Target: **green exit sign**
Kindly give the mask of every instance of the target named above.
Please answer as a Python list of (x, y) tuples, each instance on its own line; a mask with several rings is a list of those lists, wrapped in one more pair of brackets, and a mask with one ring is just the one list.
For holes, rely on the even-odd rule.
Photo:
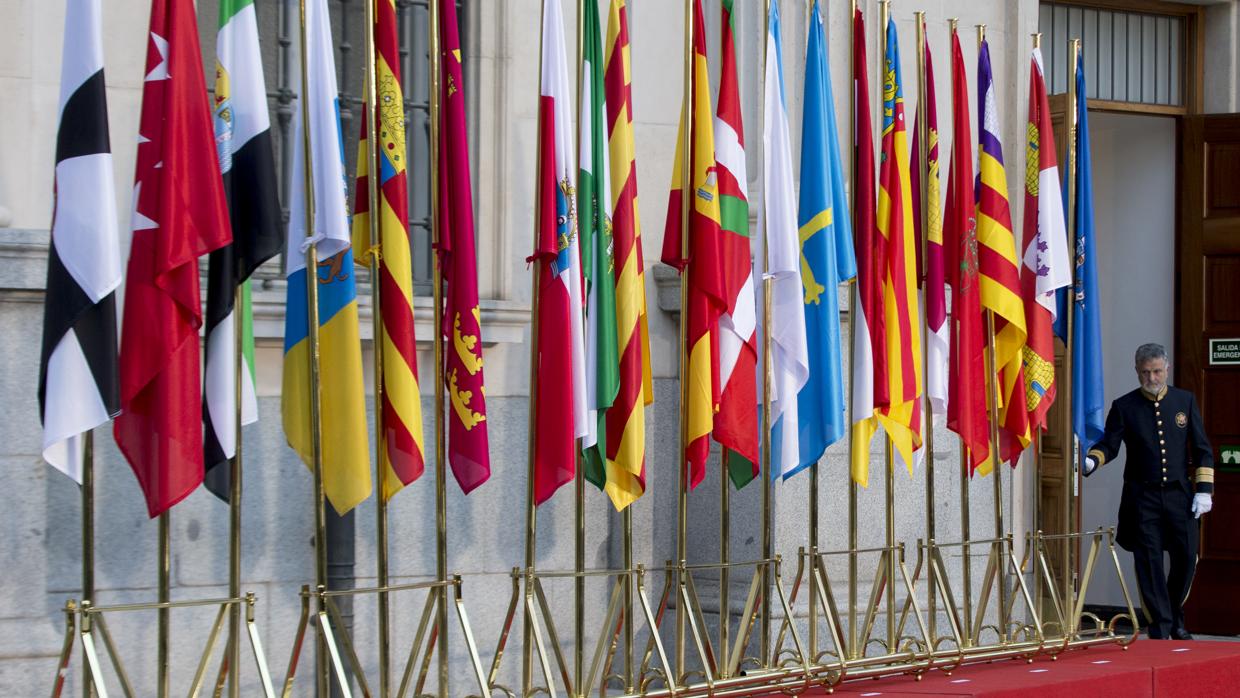
[(1240, 445), (1221, 445), (1219, 448), (1219, 459), (1217, 465), (1221, 470), (1234, 471), (1240, 472)]
[(1209, 365), (1240, 365), (1240, 339), (1209, 339)]

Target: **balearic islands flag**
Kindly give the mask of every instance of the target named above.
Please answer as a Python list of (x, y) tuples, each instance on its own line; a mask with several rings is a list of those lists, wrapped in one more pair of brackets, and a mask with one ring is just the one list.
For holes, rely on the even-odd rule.
[[(770, 366), (772, 475), (795, 472), (800, 463), (798, 395), (809, 377), (810, 364), (806, 334), (800, 251), (790, 137), (783, 74), (781, 26), (778, 3), (771, 3), (768, 17), (764, 88), (763, 187), (764, 198), (755, 253), (755, 265), (767, 262), (765, 274), (771, 285)], [(769, 319), (760, 316), (760, 321), (765, 324)]]
[(576, 439), (586, 435), (588, 425), (582, 307), (580, 254), (571, 200), (575, 190), (569, 86), (562, 20), (558, 0), (544, 0), (543, 12), (538, 164), (538, 236), (531, 261), (537, 261), (540, 290), (538, 309), (538, 351), (537, 394), (535, 445), (535, 503), (545, 503), (558, 487), (570, 481), (575, 473)]
[(605, 489), (617, 509), (622, 510), (642, 495), (645, 488), (645, 443), (644, 410), (653, 400), (644, 280), (644, 268), (637, 203), (636, 169), (632, 122), (632, 102), (627, 13), (624, 0), (611, 0), (608, 24), (606, 69), (604, 74), (608, 127), (610, 196), (616, 303), (617, 338), (619, 354), (619, 385), (616, 399), (606, 418), (607, 469)]
[(443, 326), (435, 329), (445, 337), (444, 376), (451, 407), (447, 410), (448, 430), (448, 460), (460, 488), (466, 495), (487, 480), (490, 474), (488, 433), (487, 429), (474, 225), (459, 36), (455, 0), (434, 0), (440, 7), (440, 110), (439, 151), (435, 174), (438, 180), (438, 253), (444, 288)]
[(962, 446), (969, 453), (970, 474), (988, 460), (990, 452), (989, 420), (987, 411), (985, 359), (986, 340), (981, 306), (976, 217), (975, 210), (972, 141), (970, 129), (967, 80), (958, 34), (952, 33), (952, 146), (944, 227), (944, 242), (948, 280), (952, 287), (951, 342), (949, 377), (948, 428), (960, 435)]
[[(729, 308), (723, 265), (723, 244), (721, 240), (719, 191), (714, 149), (709, 76), (701, 2), (693, 2), (693, 49), (688, 122), (688, 134), (684, 128), (686, 115), (682, 112), (667, 212), (662, 261), (689, 275), (688, 307), (683, 309), (687, 322), (687, 365), (682, 367), (682, 380), (688, 382), (686, 412), (687, 442), (683, 456), (687, 465), (690, 488), (694, 488), (704, 479), (711, 431), (720, 399), (719, 352), (719, 318)], [(686, 139), (690, 146), (690, 193), (683, 192), (683, 156)], [(682, 203), (686, 195), (690, 196), (688, 230), (682, 230)], [(688, 257), (683, 255), (682, 242), (687, 234)]]
[[(375, 447), (380, 463), (380, 490), (385, 501), (422, 475), (425, 463), (421, 405), (417, 366), (413, 310), (412, 267), (408, 223), (408, 195), (404, 109), (395, 0), (379, 0), (375, 3), (374, 48), (378, 104), (372, 108), (363, 100), (351, 247), (362, 252), (354, 261), (369, 265), (372, 255), (378, 255), (378, 275), (379, 299), (382, 369), (382, 401), (380, 413), (382, 439)], [(378, 207), (378, 250), (371, 247), (371, 187), (375, 187)], [(370, 121), (373, 117), (378, 139), (377, 162), (370, 162), (368, 142)]]
[(191, 0), (154, 0), (151, 9), (135, 178), (132, 244), (128, 263), (120, 360), (122, 414), (114, 422), (114, 438), (134, 471), (144, 493), (149, 515), (156, 518), (191, 493), (203, 480), (202, 402), (198, 330), (202, 326), (198, 257), (231, 243), (231, 233), (208, 105), (194, 6)]
[(854, 173), (857, 282), (854, 292), (856, 310), (851, 388), (853, 417), (852, 436), (854, 444), (850, 466), (852, 479), (862, 486), (868, 486), (869, 450), (877, 424), (877, 411), (890, 403), (883, 291), (887, 245), (885, 236), (878, 234), (875, 207), (875, 168), (869, 97), (864, 19), (859, 9), (855, 14), (853, 24), (855, 111), (854, 119), (855, 129), (856, 169)]
[[(924, 52), (926, 89), (927, 153), (926, 163), (922, 163), (920, 122), (915, 121), (912, 150), (912, 167), (913, 222), (917, 235), (916, 248), (919, 260), (919, 278), (924, 285), (924, 308), (927, 330), (926, 360), (927, 372), (925, 383), (932, 411), (939, 414), (947, 414), (948, 390), (949, 332), (945, 294), (946, 272), (944, 264), (943, 223), (940, 201), (940, 173), (939, 138), (933, 68), (928, 40), (919, 50)], [(926, 201), (921, 201), (921, 183), (923, 169), (926, 173)], [(927, 226), (923, 231), (923, 209)], [(919, 109), (916, 119), (922, 118)]]
[(39, 386), (40, 414), (43, 426), (42, 454), (45, 460), (80, 484), (82, 480), (83, 433), (103, 424), (119, 411), (115, 290), (122, 281), (112, 160), (109, 142), (99, 0), (70, 0), (66, 11), (55, 169), (55, 207), (49, 249)]
[(604, 72), (601, 31), (596, 1), (582, 4), (584, 30), (580, 93), (579, 136), (580, 143), (577, 206), (583, 271), (586, 283), (586, 327), (587, 433), (582, 444), (586, 479), (601, 489), (605, 489), (607, 452), (606, 412), (616, 400), (619, 388), (619, 349), (617, 337), (615, 264), (610, 211), (610, 171), (605, 116), (607, 112), (603, 82)]
[[(242, 331), (241, 424), (252, 424), (259, 419), (255, 393), (254, 356), (249, 277), (264, 262), (277, 254), (283, 244), (276, 172), (269, 129), (267, 97), (262, 68), (255, 8), (251, 0), (227, 0), (221, 2), (216, 47), (216, 77), (214, 99), (215, 139), (234, 238), (232, 244), (210, 254), (206, 319), (207, 330), (204, 385), (204, 410), (205, 486), (226, 502), (230, 495), (230, 470), (227, 463), (236, 453), (236, 332), (238, 312)], [(234, 307), (238, 289), (242, 305)]]
[[(990, 367), (998, 382), (998, 416), (1000, 431), (998, 462), (1015, 461), (1030, 441), (1030, 434), (1022, 365), (1026, 328), (1019, 276), (1020, 261), (1017, 256), (1008, 200), (998, 113), (988, 43), (984, 40), (979, 49), (978, 86), (978, 127), (977, 234), (982, 307), (994, 314), (994, 366)], [(979, 469), (984, 476), (992, 468), (989, 461)]]
[(911, 474), (913, 464), (913, 451), (922, 447), (921, 429), (922, 362), (916, 284), (912, 205), (907, 136), (900, 72), (899, 48), (895, 22), (889, 19), (886, 35), (882, 152), (877, 218), (878, 231), (885, 242), (886, 262), (883, 271), (883, 292), (887, 357), (889, 362), (887, 376), (890, 404), (876, 413)]
[(720, 405), (714, 421), (714, 439), (734, 453), (729, 462), (729, 477), (737, 488), (742, 487), (758, 475), (757, 352), (755, 287), (750, 247), (744, 133), (733, 36), (734, 24), (733, 0), (722, 0), (721, 76), (717, 114), (714, 121), (716, 172), (720, 200), (721, 250), (727, 308), (719, 319)]
[[(338, 514), (344, 514), (368, 497), (372, 490), (354, 270), (346, 201), (336, 78), (329, 18), (325, 0), (309, 0), (306, 5), (308, 48), (308, 91), (294, 102), (291, 142), (299, 145), (293, 149), (289, 227), (286, 258), (287, 293), (282, 394), (283, 427), (289, 444), (309, 467), (313, 463), (313, 435), (311, 431), (309, 322), (307, 286), (311, 279), (317, 284), (321, 437), (322, 472), (326, 497)], [(303, 110), (308, 111), (310, 160), (313, 177), (311, 193), (305, 190), (306, 154), (302, 136)], [(312, 241), (316, 246), (316, 269), (306, 269), (307, 248)], [(292, 58), (294, 85), (301, 85), (300, 60), (296, 52)], [(311, 196), (313, 207), (312, 235), (307, 236), (306, 207)]]
[(843, 437), (847, 431), (840, 334), (838, 286), (857, 276), (846, 197), (825, 37), (817, 0), (811, 5), (803, 114), (798, 231), (805, 308), (804, 312), (810, 364), (809, 379), (798, 396), (800, 454), (797, 470), (817, 463), (829, 446)]
[(1023, 352), (1023, 370), (1025, 394), (1031, 430), (1048, 428), (1047, 413), (1056, 396), (1052, 326), (1057, 316), (1056, 290), (1072, 283), (1067, 246), (1067, 235), (1049, 104), (1043, 73), (1041, 48), (1034, 48), (1031, 57), (1029, 116), (1027, 127), (1025, 195), (1021, 284), (1028, 334)]

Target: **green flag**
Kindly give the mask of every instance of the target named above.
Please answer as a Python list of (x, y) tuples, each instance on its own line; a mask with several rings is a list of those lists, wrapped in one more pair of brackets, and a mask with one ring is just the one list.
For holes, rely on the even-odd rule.
[(580, 142), (577, 205), (583, 271), (587, 288), (586, 356), (588, 421), (589, 431), (583, 440), (586, 478), (602, 490), (606, 482), (606, 433), (605, 412), (615, 401), (619, 387), (619, 355), (615, 297), (614, 265), (610, 215), (609, 160), (606, 133), (604, 87), (604, 64), (599, 17), (596, 2), (583, 3), (583, 58), (580, 99)]

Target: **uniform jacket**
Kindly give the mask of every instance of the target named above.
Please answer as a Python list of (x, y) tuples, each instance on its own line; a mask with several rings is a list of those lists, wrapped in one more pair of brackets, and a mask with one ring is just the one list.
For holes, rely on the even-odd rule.
[(1135, 499), (1142, 491), (1161, 488), (1181, 488), (1186, 493), (1212, 493), (1214, 477), (1212, 452), (1194, 394), (1168, 385), (1159, 396), (1153, 396), (1138, 388), (1118, 398), (1113, 402), (1107, 417), (1104, 435), (1088, 452), (1102, 466), (1118, 457), (1121, 443), (1126, 447), (1126, 460), (1117, 539), (1121, 546), (1130, 550), (1139, 515)]

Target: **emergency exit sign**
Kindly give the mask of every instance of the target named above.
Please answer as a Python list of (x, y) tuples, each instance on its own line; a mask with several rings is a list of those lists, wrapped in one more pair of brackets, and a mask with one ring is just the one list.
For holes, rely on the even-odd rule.
[(1240, 365), (1240, 339), (1209, 339), (1209, 365)]

